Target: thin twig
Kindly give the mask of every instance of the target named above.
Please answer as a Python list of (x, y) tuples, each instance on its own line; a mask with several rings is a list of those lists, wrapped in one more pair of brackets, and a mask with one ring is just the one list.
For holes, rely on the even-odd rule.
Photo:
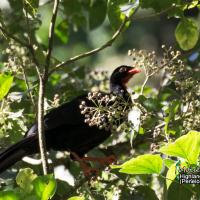
[(45, 67), (44, 80), (45, 82), (48, 78), (48, 72), (50, 64), (50, 60), (53, 46), (54, 32), (55, 24), (58, 10), (59, 0), (55, 0), (54, 3), (53, 13), (49, 29), (49, 40), (47, 53)]
[(115, 32), (111, 38), (111, 39), (106, 42), (101, 46), (90, 51), (88, 51), (84, 53), (78, 55), (71, 58), (66, 61), (60, 63), (54, 68), (48, 73), (51, 74), (58, 69), (64, 66), (65, 65), (72, 63), (75, 61), (79, 60), (86, 57), (93, 55), (106, 48), (112, 45), (113, 43), (118, 37), (122, 32), (125, 26), (127, 21), (128, 21), (128, 20), (127, 16), (121, 25), (120, 25), (119, 29)]

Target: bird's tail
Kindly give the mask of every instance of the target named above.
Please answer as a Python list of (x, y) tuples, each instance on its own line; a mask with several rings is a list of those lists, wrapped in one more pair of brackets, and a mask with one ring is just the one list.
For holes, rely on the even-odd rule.
[(36, 149), (37, 149), (36, 144), (37, 146), (37, 137), (34, 136), (36, 135), (34, 135), (23, 139), (17, 143), (15, 144), (14, 144), (1, 152), (0, 153), (0, 173), (1, 173), (7, 169), (18, 161), (22, 159), (25, 156), (35, 153)]

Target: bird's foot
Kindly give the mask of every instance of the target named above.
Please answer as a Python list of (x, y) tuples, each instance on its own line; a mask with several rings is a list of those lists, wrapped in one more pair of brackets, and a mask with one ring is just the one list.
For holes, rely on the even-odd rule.
[(85, 177), (93, 177), (91, 178), (96, 179), (100, 171), (98, 170), (100, 169), (93, 168), (88, 165), (84, 159), (84, 158), (85, 157), (81, 158), (76, 154), (77, 153), (71, 152), (72, 156), (74, 157), (76, 161), (78, 161)]
[(98, 178), (96, 177), (98, 176), (100, 172), (99, 169), (89, 167), (88, 165), (86, 168), (83, 168), (82, 166), (82, 170), (83, 172), (85, 177), (92, 177), (92, 179)]

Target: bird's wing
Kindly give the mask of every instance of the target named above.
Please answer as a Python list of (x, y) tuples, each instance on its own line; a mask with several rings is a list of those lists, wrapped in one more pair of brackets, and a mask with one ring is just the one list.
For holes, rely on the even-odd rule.
[(45, 130), (53, 129), (59, 126), (66, 125), (73, 125), (82, 124), (84, 121), (84, 116), (80, 113), (80, 109), (79, 106), (81, 101), (85, 99), (84, 97), (79, 97), (75, 99), (56, 108), (52, 110), (45, 116), (44, 120), (45, 126)]
[[(66, 126), (67, 125), (71, 126), (72, 125), (74, 126), (79, 125), (84, 123), (84, 116), (80, 113), (80, 109), (79, 106), (81, 102), (82, 101), (86, 101), (88, 105), (92, 103), (88, 100), (86, 95), (82, 95), (82, 96), (77, 97), (71, 101), (67, 103), (65, 103), (58, 107), (53, 109), (44, 117), (45, 131), (51, 130), (64, 125)], [(25, 136), (31, 135), (37, 133), (37, 124), (34, 124), (29, 130), (26, 134)]]

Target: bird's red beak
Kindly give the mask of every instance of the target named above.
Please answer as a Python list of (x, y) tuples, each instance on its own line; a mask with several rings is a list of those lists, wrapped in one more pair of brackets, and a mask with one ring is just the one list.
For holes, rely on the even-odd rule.
[(141, 69), (137, 68), (132, 68), (134, 69), (131, 69), (127, 72), (132, 75), (142, 72), (141, 71)]
[(137, 68), (133, 68), (129, 70), (127, 76), (124, 78), (123, 78), (122, 82), (124, 86), (125, 86), (132, 77), (133, 75), (138, 73), (141, 72), (141, 69)]

